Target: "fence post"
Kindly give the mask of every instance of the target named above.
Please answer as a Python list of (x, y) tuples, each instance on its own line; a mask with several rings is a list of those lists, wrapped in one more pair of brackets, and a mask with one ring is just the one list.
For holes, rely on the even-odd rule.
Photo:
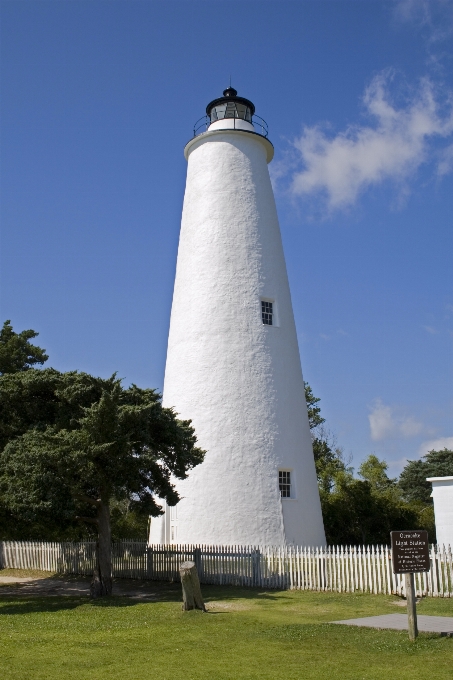
[(193, 559), (195, 563), (197, 570), (200, 581), (203, 575), (203, 569), (202, 562), (201, 549), (200, 547), (196, 547), (193, 551)]
[(253, 549), (252, 552), (252, 562), (253, 576), (252, 585), (258, 588), (261, 584), (261, 553), (259, 549)]
[(153, 547), (149, 545), (147, 547), (147, 553), (146, 574), (147, 578), (152, 578), (153, 568)]

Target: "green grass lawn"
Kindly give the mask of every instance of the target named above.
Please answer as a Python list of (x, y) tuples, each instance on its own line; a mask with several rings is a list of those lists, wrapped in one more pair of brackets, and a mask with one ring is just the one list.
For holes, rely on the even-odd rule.
[[(382, 631), (328, 624), (333, 620), (389, 613), (405, 613), (406, 609), (395, 605), (396, 597), (356, 594), (338, 594), (291, 591), (263, 591), (241, 588), (203, 586), (202, 590), (210, 613), (182, 612), (180, 585), (150, 584), (150, 589), (158, 595), (155, 602), (139, 603), (123, 596), (91, 602), (85, 598), (51, 597), (0, 596), (0, 679), (5, 680), (73, 679), (136, 679), (149, 678), (154, 680), (293, 679), (430, 679), (453, 679), (453, 639), (431, 634), (421, 634), (415, 643), (409, 642), (406, 632)], [(419, 613), (453, 616), (453, 599), (426, 599), (418, 605)]]

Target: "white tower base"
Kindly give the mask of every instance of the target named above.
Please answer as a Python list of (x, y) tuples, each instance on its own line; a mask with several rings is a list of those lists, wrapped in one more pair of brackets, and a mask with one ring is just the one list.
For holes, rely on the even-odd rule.
[(427, 481), (432, 482), (432, 494), (434, 506), (436, 533), (437, 542), (438, 546), (453, 547), (453, 476), (448, 476), (444, 477), (439, 477), (427, 478)]

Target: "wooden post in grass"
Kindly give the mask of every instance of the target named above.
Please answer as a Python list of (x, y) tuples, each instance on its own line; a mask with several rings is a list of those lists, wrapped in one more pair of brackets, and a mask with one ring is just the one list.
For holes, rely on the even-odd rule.
[(416, 597), (414, 573), (405, 573), (405, 584), (407, 604), (409, 640), (415, 640), (418, 635), (417, 617), (416, 608)]
[(198, 575), (195, 562), (191, 561), (188, 561), (181, 563), (179, 568), (181, 580), (183, 596), (183, 610), (199, 609), (204, 612), (206, 611), (205, 605), (203, 601)]

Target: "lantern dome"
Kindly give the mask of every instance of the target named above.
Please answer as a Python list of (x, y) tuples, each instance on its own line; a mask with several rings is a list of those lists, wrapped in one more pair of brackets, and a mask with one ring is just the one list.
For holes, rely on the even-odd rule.
[(210, 102), (206, 108), (206, 114), (209, 116), (211, 123), (228, 118), (238, 118), (246, 121), (250, 123), (255, 112), (255, 106), (251, 101), (245, 98), (237, 96), (237, 91), (230, 86), (223, 91), (223, 97), (218, 98)]

